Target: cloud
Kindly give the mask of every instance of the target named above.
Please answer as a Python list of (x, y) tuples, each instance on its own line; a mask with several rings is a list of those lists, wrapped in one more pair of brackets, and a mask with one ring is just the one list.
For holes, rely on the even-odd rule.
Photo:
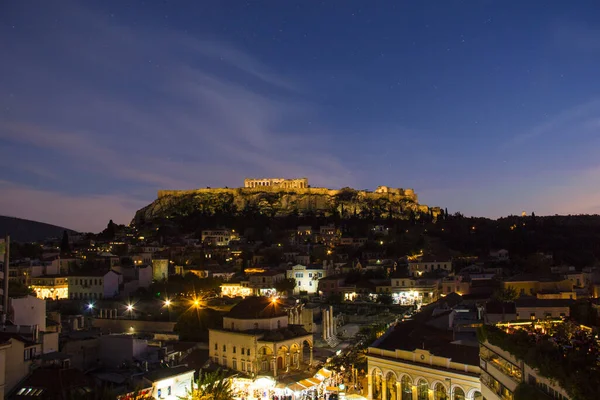
[(117, 223), (129, 224), (135, 211), (145, 205), (143, 201), (136, 201), (126, 197), (115, 195), (72, 195), (51, 191), (37, 189), (7, 181), (0, 181), (0, 190), (2, 194), (0, 198), (0, 213), (4, 215), (15, 216), (66, 227), (67, 228), (85, 232), (89, 231), (98, 232), (105, 228), (110, 218)]
[(526, 142), (548, 135), (558, 134), (566, 136), (575, 134), (572, 129), (588, 126), (596, 122), (600, 116), (600, 99), (595, 99), (566, 110), (552, 117), (546, 122), (542, 123), (523, 133), (517, 135), (501, 146), (502, 150), (520, 145)]
[[(51, 23), (57, 17), (69, 17), (52, 29), (46, 29), (42, 20), (38, 36), (11, 37), (3, 58), (12, 62), (0, 66), (0, 74), (13, 77), (0, 84), (0, 91), (12, 94), (0, 99), (0, 108), (9, 110), (0, 122), (0, 141), (28, 150), (46, 169), (39, 177), (62, 177), (61, 193), (82, 193), (85, 186), (85, 195), (62, 195), (68, 203), (81, 201), (80, 210), (94, 210), (103, 199), (110, 203), (99, 220), (104, 221), (112, 209), (121, 219), (126, 209), (133, 215), (130, 205), (144, 205), (138, 198), (143, 195), (149, 204), (158, 189), (188, 189), (207, 186), (238, 186), (246, 176), (308, 176), (312, 184), (335, 187), (352, 184), (355, 176), (350, 174), (342, 159), (331, 154), (336, 144), (316, 121), (311, 130), (294, 128), (307, 119), (315, 121), (316, 107), (305, 101), (297, 83), (280, 75), (246, 52), (213, 38), (197, 38), (178, 32), (120, 25), (93, 11), (54, 4), (51, 10), (37, 10)], [(51, 216), (52, 222), (84, 229), (81, 216), (58, 213), (63, 220), (27, 201), (21, 203), (16, 195), (30, 192), (12, 187), (12, 195), (4, 199), (3, 206), (19, 212), (16, 216), (28, 218)], [(32, 51), (25, 51), (18, 44), (26, 39)], [(20, 169), (32, 172), (32, 165)]]

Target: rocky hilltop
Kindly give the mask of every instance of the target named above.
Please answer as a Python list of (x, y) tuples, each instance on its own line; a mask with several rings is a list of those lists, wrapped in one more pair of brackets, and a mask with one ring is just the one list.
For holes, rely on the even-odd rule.
[(435, 217), (441, 212), (439, 207), (430, 207), (419, 204), (417, 196), (412, 189), (398, 189), (381, 186), (374, 192), (345, 188), (338, 190), (322, 188), (285, 188), (264, 186), (258, 187), (202, 189), (183, 191), (159, 191), (157, 200), (137, 211), (132, 223), (139, 226), (157, 219), (187, 216), (194, 213), (243, 215), (254, 212), (273, 217), (283, 217), (293, 215), (322, 215), (326, 217), (336, 215), (342, 218), (358, 217), (367, 218), (408, 218), (411, 214), (428, 213)]

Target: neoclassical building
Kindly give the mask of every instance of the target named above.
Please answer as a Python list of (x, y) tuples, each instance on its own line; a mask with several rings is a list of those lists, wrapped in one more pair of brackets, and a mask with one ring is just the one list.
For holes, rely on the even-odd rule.
[(272, 187), (288, 189), (307, 188), (309, 187), (307, 178), (292, 179), (278, 178), (261, 178), (257, 179), (253, 178), (248, 178), (244, 180), (244, 187), (247, 188)]
[(292, 312), (282, 304), (280, 300), (263, 297), (247, 297), (235, 306), (231, 310), (223, 319), (223, 329), (209, 329), (209, 354), (212, 362), (223, 367), (238, 371), (251, 377), (266, 376), (278, 377), (278, 373), (304, 369), (312, 363), (313, 336), (305, 330), (299, 317), (299, 313)]
[(368, 349), (368, 399), (382, 400), (482, 400), (480, 379), (479, 350), (477, 343), (464, 344), (453, 341), (453, 331), (429, 327), (427, 314), (431, 315), (431, 309), (426, 309), (413, 320), (400, 323), (393, 327)]

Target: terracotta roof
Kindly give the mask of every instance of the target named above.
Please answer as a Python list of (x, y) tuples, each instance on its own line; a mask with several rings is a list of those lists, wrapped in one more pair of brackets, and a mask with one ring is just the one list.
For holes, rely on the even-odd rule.
[(288, 315), (279, 303), (273, 303), (271, 299), (266, 297), (248, 297), (232, 308), (226, 316), (228, 317), (240, 319), (254, 319), (271, 318)]

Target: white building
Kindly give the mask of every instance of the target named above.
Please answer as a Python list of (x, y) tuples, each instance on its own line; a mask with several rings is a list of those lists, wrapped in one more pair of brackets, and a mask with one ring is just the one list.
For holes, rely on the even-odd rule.
[(294, 265), (291, 269), (286, 271), (286, 275), (288, 279), (293, 279), (296, 281), (296, 285), (294, 289), (294, 294), (298, 294), (301, 292), (305, 292), (308, 294), (313, 294), (318, 292), (318, 280), (327, 276), (325, 268), (308, 268), (303, 265)]
[(144, 378), (148, 383), (152, 385), (152, 399), (176, 400), (186, 397), (191, 389), (194, 379), (194, 369), (184, 366), (178, 366), (171, 368), (164, 368), (153, 371), (145, 375)]
[(112, 270), (100, 270), (98, 271), (88, 271), (70, 275), (68, 279), (68, 290), (70, 299), (77, 299), (94, 300), (106, 298), (113, 298), (119, 294), (119, 286), (122, 276), (118, 273)]
[(289, 323), (290, 314), (278, 301), (265, 297), (248, 297), (236, 305), (223, 319), (223, 329), (209, 329), (209, 355), (212, 362), (225, 368), (229, 368), (252, 376), (263, 375), (271, 375), (276, 378), (279, 373), (294, 370), (300, 371), (312, 364), (312, 355), (313, 339), (312, 334), (305, 330), (301, 321), (295, 320), (293, 325)]

